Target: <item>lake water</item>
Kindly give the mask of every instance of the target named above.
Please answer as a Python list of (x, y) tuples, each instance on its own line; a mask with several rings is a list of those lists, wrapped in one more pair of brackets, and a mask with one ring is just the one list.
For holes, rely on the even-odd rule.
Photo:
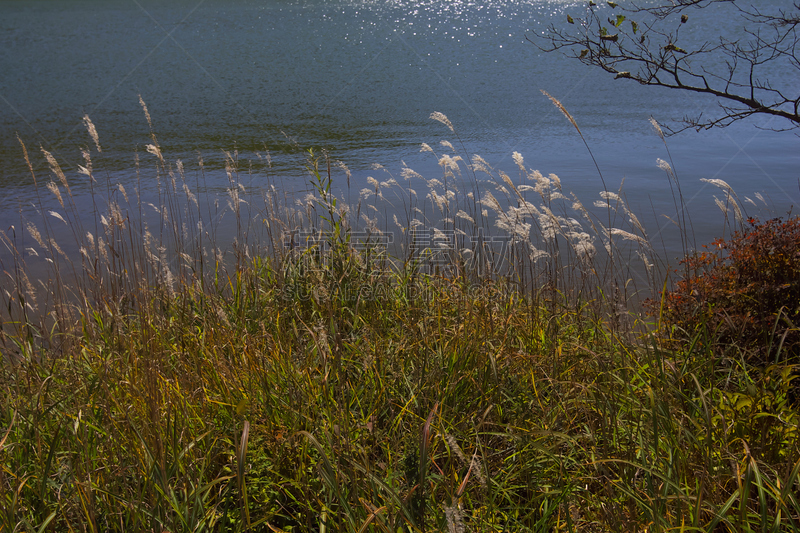
[[(442, 175), (433, 154), (420, 152), (420, 144), (450, 140), (463, 155), (479, 154), (494, 167), (519, 177), (511, 153), (520, 151), (529, 167), (560, 176), (563, 186), (591, 204), (603, 186), (591, 158), (575, 129), (539, 90), (555, 95), (577, 120), (611, 190), (623, 183), (627, 197), (655, 234), (669, 222), (658, 214), (672, 212), (668, 183), (655, 161), (669, 156), (648, 121), (651, 115), (664, 124), (701, 111), (715, 112), (714, 98), (646, 87), (599, 72), (556, 54), (544, 54), (526, 40), (552, 23), (564, 24), (566, 13), (580, 14), (583, 3), (567, 1), (461, 1), (201, 0), (161, 2), (146, 0), (7, 0), (0, 3), (0, 222), (4, 231), (33, 215), (34, 191), (17, 136), (27, 145), (40, 180), (51, 179), (39, 145), (57, 156), (77, 194), (86, 190), (86, 178), (76, 172), (82, 161), (80, 149), (92, 145), (81, 120), (87, 113), (96, 126), (104, 153), (94, 155), (95, 167), (113, 182), (134, 183), (136, 152), (145, 168), (154, 168), (154, 158), (144, 148), (151, 140), (139, 96), (147, 103), (157, 137), (167, 160), (182, 159), (191, 173), (199, 153), (206, 162), (206, 185), (227, 188), (223, 150), (237, 150), (242, 161), (255, 161), (249, 183), (258, 185), (266, 153), (285, 188), (298, 191), (307, 187), (302, 154), (308, 148), (324, 149), (351, 169), (355, 187), (363, 187), (369, 177), (387, 178), (372, 166), (378, 163), (398, 178), (404, 163), (428, 178)], [(783, 215), (799, 200), (800, 138), (793, 133), (766, 131), (755, 126), (782, 127), (787, 125), (762, 119), (741, 122), (727, 129), (683, 133), (667, 140), (694, 220), (698, 240), (707, 242), (721, 233), (723, 219), (712, 198), (721, 191), (699, 179), (726, 179), (743, 199), (761, 193), (771, 206), (750, 212), (761, 217)], [(696, 11), (684, 32), (690, 42), (720, 28), (736, 37), (742, 30), (738, 21)], [(446, 114), (458, 135), (428, 117), (436, 111)], [(800, 86), (797, 70), (774, 72), (774, 76), (794, 77)], [(791, 2), (775, 0), (759, 4), (791, 6)]]

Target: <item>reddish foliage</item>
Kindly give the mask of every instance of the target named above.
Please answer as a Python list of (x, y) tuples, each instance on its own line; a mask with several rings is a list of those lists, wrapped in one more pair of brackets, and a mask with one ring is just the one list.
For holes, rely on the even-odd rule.
[[(722, 344), (737, 344), (765, 363), (774, 355), (782, 335), (788, 331), (784, 344), (784, 354), (797, 353), (800, 348), (800, 336), (787, 320), (800, 328), (800, 217), (793, 217), (786, 221), (775, 219), (762, 223), (750, 218), (747, 231), (738, 232), (728, 240), (718, 239), (705, 251), (687, 258), (682, 262), (686, 267), (687, 275), (677, 283), (674, 289), (664, 296), (662, 321), (667, 326), (677, 326), (690, 335), (700, 323), (705, 323), (716, 333), (715, 338)], [(652, 302), (650, 307), (657, 312), (660, 307)], [(772, 353), (768, 353), (772, 338)]]

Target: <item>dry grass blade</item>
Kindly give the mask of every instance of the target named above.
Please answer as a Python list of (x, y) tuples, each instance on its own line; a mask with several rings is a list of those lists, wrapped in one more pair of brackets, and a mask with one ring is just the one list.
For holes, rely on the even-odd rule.
[[(363, 533), (367, 531), (369, 527), (378, 517), (382, 512), (386, 510), (386, 506), (375, 508), (366, 501), (362, 500), (362, 503), (366, 509), (370, 514), (360, 527), (357, 533)], [(378, 521), (378, 526), (380, 530), (386, 533), (391, 533), (384, 524)]]
[(0, 441), (0, 452), (2, 452), (3, 448), (4, 445), (7, 439), (11, 432), (15, 419), (16, 419), (17, 411), (15, 410), (12, 416), (7, 429), (4, 436), (3, 437)]

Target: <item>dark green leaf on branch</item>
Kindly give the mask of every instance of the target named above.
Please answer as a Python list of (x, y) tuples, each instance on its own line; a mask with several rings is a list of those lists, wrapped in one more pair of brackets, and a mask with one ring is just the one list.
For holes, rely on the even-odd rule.
[(587, 49), (583, 49), (578, 57), (583, 58), (588, 54), (589, 50)]
[(631, 25), (633, 33), (636, 34), (638, 30), (638, 25), (635, 21), (631, 21)]
[(626, 17), (623, 15), (617, 15), (616, 18), (615, 26), (618, 27), (626, 20)]
[(681, 48), (674, 45), (674, 44), (670, 44), (666, 46), (663, 48), (667, 51), (672, 51), (684, 54), (687, 54), (688, 52)]
[(608, 1), (608, 5), (613, 8), (617, 7), (618, 4), (614, 2)]
[(567, 17), (567, 22), (570, 24), (574, 24), (574, 21), (572, 17), (568, 14)]

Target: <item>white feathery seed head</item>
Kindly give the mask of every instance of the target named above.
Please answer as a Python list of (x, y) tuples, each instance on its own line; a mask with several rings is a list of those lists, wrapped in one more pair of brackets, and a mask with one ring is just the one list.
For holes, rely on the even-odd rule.
[(67, 256), (55, 240), (51, 238), (50, 240), (49, 238), (49, 243), (52, 248), (65, 259), (68, 260)]
[(129, 200), (127, 195), (126, 190), (122, 184), (123, 183), (118, 183), (117, 188), (118, 186), (118, 189), (122, 195), (125, 201), (128, 202)]
[(709, 179), (703, 178), (699, 181), (706, 183), (708, 183), (726, 191), (729, 194), (733, 194), (733, 189), (728, 183), (721, 179)]
[(139, 96), (139, 102), (145, 114), (149, 127), (152, 129), (152, 124), (151, 117), (148, 110), (147, 106), (140, 95)]
[(523, 157), (520, 153), (516, 151), (512, 153), (512, 157), (515, 163), (519, 168), (522, 172), (525, 172), (524, 161)]
[(445, 211), (449, 204), (447, 197), (444, 195), (439, 195), (435, 190), (431, 190), (427, 196), (439, 209), (442, 213)]
[(478, 172), (482, 172), (487, 174), (491, 174), (491, 168), (485, 160), (480, 156), (476, 154), (472, 158), (472, 166), (474, 171)]
[(408, 180), (412, 178), (418, 178), (423, 179), (423, 176), (409, 167), (404, 167), (401, 171), (401, 175), (404, 179)]
[(621, 237), (625, 240), (634, 241), (640, 244), (645, 245), (649, 245), (648, 241), (642, 237), (629, 232), (619, 228), (613, 228), (609, 231), (611, 236), (617, 236)]
[(608, 191), (603, 191), (599, 193), (601, 197), (602, 198), (610, 202), (621, 202), (621, 197), (616, 193)]
[(45, 156), (47, 160), (52, 172), (57, 176), (63, 186), (68, 189), (68, 186), (66, 178), (63, 172), (55, 158), (52, 154), (43, 148), (41, 150)]
[(156, 156), (159, 160), (163, 162), (163, 159), (160, 148), (153, 144), (147, 144), (146, 147), (147, 152), (148, 152)]
[(593, 240), (589, 234), (585, 232), (575, 232), (569, 235), (573, 238), (573, 247), (580, 260), (588, 262), (596, 255), (596, 249), (593, 243)]
[(99, 141), (99, 137), (95, 127), (88, 115), (84, 115), (83, 120), (84, 125), (87, 129), (87, 130), (99, 153), (103, 153)]
[(666, 140), (663, 132), (662, 129), (657, 121), (652, 117), (650, 117), (650, 122), (654, 129), (656, 133), (661, 139), (662, 141)]
[(439, 157), (438, 163), (445, 171), (447, 175), (451, 175), (455, 172), (460, 174), (460, 170), (458, 164), (458, 162), (463, 160), (460, 156), (451, 157), (451, 156), (446, 154)]
[(26, 226), (28, 231), (37, 243), (43, 248), (45, 248), (44, 240), (43, 240), (41, 235), (39, 231), (33, 223), (28, 222)]
[(60, 190), (58, 186), (54, 181), (47, 182), (47, 188), (57, 199), (62, 208), (64, 208), (64, 204), (62, 196)]
[(443, 124), (449, 128), (451, 132), (455, 133), (452, 125), (448, 118), (441, 112), (435, 112), (430, 115), (430, 118), (439, 122)]
[(497, 212), (502, 212), (502, 208), (500, 204), (497, 199), (493, 196), (491, 192), (486, 191), (481, 201), (482, 204), (487, 206)]
[(638, 231), (644, 235), (646, 235), (646, 232), (643, 226), (635, 215), (635, 214), (630, 211), (626, 209), (628, 216), (629, 214), (629, 219), (631, 223)]
[(475, 223), (473, 218), (466, 213), (465, 211), (461, 210), (460, 210), (456, 213), (456, 217), (461, 218), (468, 221), (473, 224)]
[(511, 178), (504, 172), (499, 170), (499, 174), (502, 180), (513, 189), (516, 190), (516, 189)]
[[(197, 206), (198, 206), (198, 201), (196, 197), (192, 192), (188, 186), (188, 185), (184, 183), (183, 185), (184, 191), (188, 199)], [(127, 201), (127, 196), (126, 199)]]
[(637, 250), (637, 252), (636, 252), (638, 256), (642, 261), (648, 272), (650, 272), (653, 266), (654, 266), (652, 262), (650, 262), (647, 256), (643, 251)]
[(547, 252), (536, 248), (531, 245), (531, 251), (529, 255), (529, 259), (534, 263), (541, 259), (547, 258), (550, 254)]

